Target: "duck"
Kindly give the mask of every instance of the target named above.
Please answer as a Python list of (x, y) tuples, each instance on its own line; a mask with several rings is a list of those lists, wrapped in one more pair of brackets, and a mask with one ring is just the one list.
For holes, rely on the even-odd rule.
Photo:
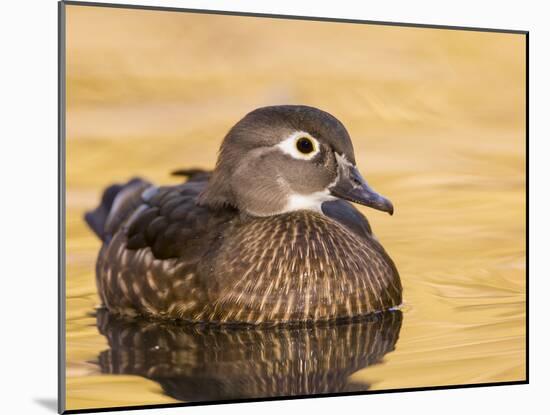
[(390, 200), (373, 190), (359, 172), (350, 135), (342, 123), (336, 117), (318, 108), (302, 105), (275, 105), (256, 109), (247, 114), (230, 129), (223, 139), (213, 171), (194, 169), (175, 170), (174, 174), (187, 179), (181, 184), (160, 186), (138, 177), (121, 184), (110, 185), (104, 190), (99, 206), (85, 214), (85, 220), (102, 242), (96, 264), (96, 283), (101, 305), (114, 314), (209, 324), (270, 325), (346, 320), (398, 308), (402, 302), (402, 286), (396, 266), (372, 231), (369, 221), (353, 204), (363, 205), (393, 215), (394, 207)]

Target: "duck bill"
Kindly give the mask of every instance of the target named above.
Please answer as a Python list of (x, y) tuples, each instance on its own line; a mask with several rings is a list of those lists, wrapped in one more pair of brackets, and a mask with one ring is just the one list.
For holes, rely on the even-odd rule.
[(340, 170), (340, 178), (329, 190), (333, 196), (376, 209), (393, 215), (394, 208), (390, 200), (381, 195), (372, 189), (361, 175), (355, 166), (351, 165), (344, 171)]

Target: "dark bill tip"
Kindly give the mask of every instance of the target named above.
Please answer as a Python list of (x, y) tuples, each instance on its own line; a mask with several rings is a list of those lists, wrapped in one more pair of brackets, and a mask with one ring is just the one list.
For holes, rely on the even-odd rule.
[(376, 209), (387, 213), (393, 216), (394, 210), (392, 202), (372, 189), (363, 178), (355, 167), (351, 167), (349, 170), (349, 174), (341, 178), (330, 190), (331, 194), (336, 197)]

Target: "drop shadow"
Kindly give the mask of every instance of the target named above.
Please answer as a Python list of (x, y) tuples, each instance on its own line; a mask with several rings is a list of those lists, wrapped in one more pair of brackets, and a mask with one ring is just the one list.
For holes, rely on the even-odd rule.
[(35, 398), (34, 401), (35, 402), (41, 406), (51, 411), (52, 412), (57, 413), (58, 408), (58, 404), (57, 399), (53, 398)]

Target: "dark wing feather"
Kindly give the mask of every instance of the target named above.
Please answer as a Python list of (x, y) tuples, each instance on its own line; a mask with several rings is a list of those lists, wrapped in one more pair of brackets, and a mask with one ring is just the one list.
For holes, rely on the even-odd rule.
[(197, 198), (207, 184), (208, 176), (202, 173), (198, 177), (194, 176), (190, 178), (188, 182), (180, 185), (155, 188), (151, 188), (144, 192), (141, 199), (141, 204), (126, 224), (127, 241), (127, 248), (133, 250), (150, 247), (155, 258), (160, 259), (177, 258), (183, 256), (190, 258), (202, 255), (208, 248), (223, 229), (223, 225), (235, 216), (236, 212), (228, 209), (218, 212), (210, 210), (206, 207), (197, 205)]
[(122, 223), (128, 216), (132, 212), (141, 204), (141, 193), (152, 184), (139, 178), (134, 178), (124, 184), (114, 184), (110, 186), (103, 192), (102, 199), (99, 205), (96, 209), (85, 213), (85, 219), (90, 227), (102, 241), (107, 242), (116, 232)]
[(322, 210), (324, 214), (340, 223), (359, 236), (365, 238), (371, 239), (372, 231), (369, 223), (366, 217), (360, 212), (349, 202), (340, 199), (334, 201), (324, 202), (322, 205)]

